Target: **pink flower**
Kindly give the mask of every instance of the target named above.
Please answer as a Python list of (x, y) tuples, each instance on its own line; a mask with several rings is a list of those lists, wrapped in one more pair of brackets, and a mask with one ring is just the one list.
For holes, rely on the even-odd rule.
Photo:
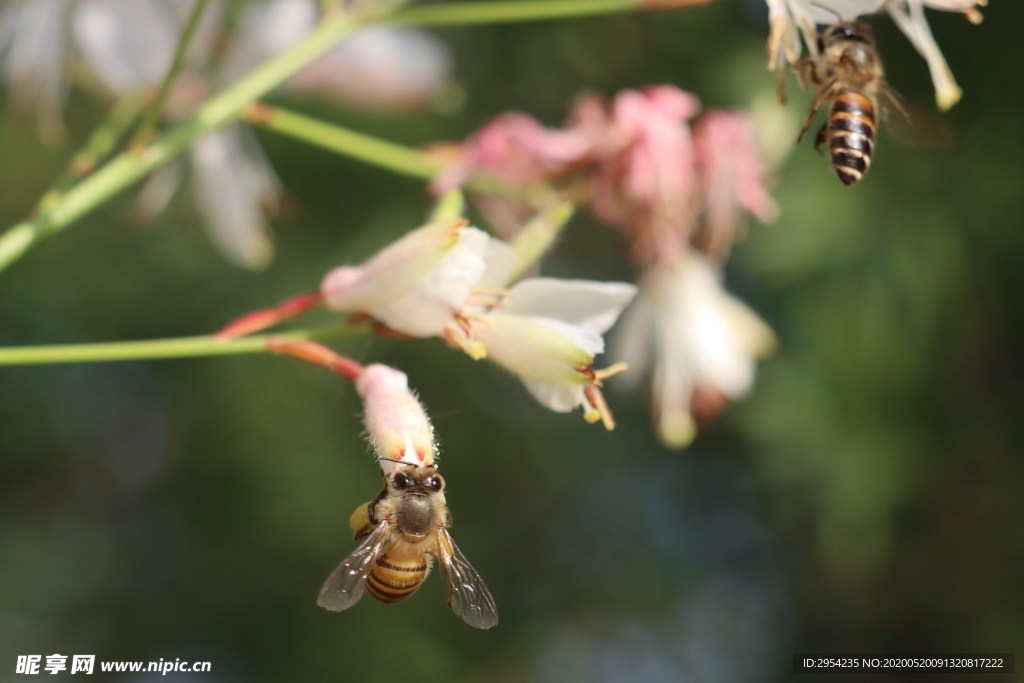
[(723, 258), (732, 243), (745, 226), (745, 214), (752, 215), (762, 221), (772, 221), (777, 213), (777, 206), (764, 187), (764, 169), (754, 144), (750, 120), (747, 114), (740, 111), (709, 110), (694, 127), (694, 144), (705, 212), (705, 223), (702, 229), (701, 246), (708, 252)]
[(527, 184), (557, 177), (574, 165), (586, 159), (591, 150), (591, 141), (574, 129), (561, 130), (547, 128), (529, 115), (518, 112), (508, 112), (495, 118), (474, 134), (461, 146), (459, 162), (445, 170), (432, 184), (434, 194), (442, 194), (463, 184), (473, 172), (482, 172), (512, 184)]
[(617, 150), (603, 158), (593, 177), (591, 201), (594, 213), (603, 220), (624, 228), (631, 234), (635, 258), (645, 263), (663, 259), (676, 260), (685, 253), (696, 214), (696, 164), (692, 140), (686, 121), (697, 113), (699, 106), (698, 98), (671, 86), (656, 86), (640, 91), (626, 90), (617, 95), (612, 105), (611, 120), (625, 142)]

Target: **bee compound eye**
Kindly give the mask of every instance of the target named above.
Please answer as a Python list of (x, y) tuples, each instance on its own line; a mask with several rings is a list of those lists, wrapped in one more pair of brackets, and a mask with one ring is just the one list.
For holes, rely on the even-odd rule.
[(410, 485), (410, 481), (408, 477), (401, 473), (396, 473), (393, 479), (393, 483), (396, 489), (402, 489), (406, 488)]
[(433, 490), (438, 492), (444, 487), (444, 482), (442, 478), (438, 475), (434, 475), (427, 479), (426, 485)]

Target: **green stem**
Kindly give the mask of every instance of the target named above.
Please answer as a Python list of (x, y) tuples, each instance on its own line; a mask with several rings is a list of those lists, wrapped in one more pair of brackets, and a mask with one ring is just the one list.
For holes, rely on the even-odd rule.
[(278, 334), (252, 336), (226, 341), (219, 341), (213, 336), (203, 336), (128, 342), (18, 347), (0, 347), (0, 365), (19, 365), (157, 359), (260, 353), (268, 353), (267, 342), (272, 339), (283, 341), (320, 341), (330, 339), (372, 334), (371, 326), (366, 324), (352, 325), (348, 323)]
[(135, 134), (131, 147), (137, 150), (142, 148), (150, 142), (160, 121), (166, 101), (175, 80), (183, 68), (187, 51), (205, 10), (209, 0), (196, 0), (192, 11), (178, 44), (172, 63), (162, 82), (157, 96)]
[(245, 106), (272, 90), (297, 71), (332, 48), (359, 28), (378, 19), (386, 10), (379, 7), (377, 15), (345, 16), (323, 22), (303, 41), (264, 63), (202, 105), (190, 118), (173, 128), (151, 145), (136, 153), (126, 152), (119, 155), (98, 171), (72, 188), (50, 212), (15, 225), (0, 237), (0, 270), (5, 269), (43, 239), (58, 232), (186, 149), (200, 136), (237, 119)]
[(247, 120), (251, 123), (325, 149), (405, 175), (430, 180), (441, 168), (419, 150), (362, 134), (273, 106), (258, 103), (247, 109)]
[(92, 172), (111, 152), (131, 125), (135, 121), (143, 102), (142, 93), (130, 93), (117, 100), (106, 117), (92, 133), (86, 143), (73, 157), (59, 179), (37, 204), (36, 214), (42, 214), (52, 209), (64, 196), (68, 188), (76, 181)]
[[(246, 113), (247, 120), (251, 123), (321, 148), (408, 176), (431, 181), (443, 167), (421, 150), (380, 139), (260, 102), (250, 106)], [(511, 185), (491, 175), (477, 171), (467, 180), (466, 189), (482, 193), (520, 200), (537, 207), (548, 206), (559, 198), (555, 190), (542, 183), (523, 185)]]
[(462, 25), (504, 23), (556, 19), (635, 11), (644, 8), (645, 3), (635, 0), (513, 0), (507, 1), (467, 2), (416, 6), (397, 12), (389, 19), (389, 23), (424, 25)]

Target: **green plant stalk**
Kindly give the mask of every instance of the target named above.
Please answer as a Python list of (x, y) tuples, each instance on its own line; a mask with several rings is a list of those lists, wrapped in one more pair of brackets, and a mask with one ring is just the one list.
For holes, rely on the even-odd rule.
[(247, 109), (246, 116), (249, 122), (315, 146), (405, 175), (428, 180), (435, 176), (440, 167), (419, 150), (370, 136), (273, 106), (257, 103)]
[(105, 118), (92, 133), (84, 146), (74, 155), (58, 180), (37, 204), (36, 213), (41, 214), (50, 210), (62, 199), (68, 188), (81, 178), (89, 174), (110, 154), (137, 117), (144, 101), (141, 93), (130, 93), (117, 100)]
[(135, 135), (131, 146), (138, 150), (148, 144), (155, 133), (161, 119), (166, 101), (175, 80), (180, 73), (184, 65), (186, 54), (208, 4), (209, 0), (196, 0), (193, 8), (179, 41), (170, 67), (162, 82), (156, 98), (146, 114)]
[(412, 25), (463, 25), (505, 23), (569, 18), (635, 11), (644, 8), (645, 3), (634, 0), (513, 0), (501, 1), (450, 3), (412, 7), (395, 13), (388, 22)]
[(0, 237), (0, 270), (7, 268), (43, 239), (60, 231), (116, 194), (187, 149), (198, 137), (237, 119), (245, 107), (277, 86), (297, 71), (329, 50), (362, 26), (376, 19), (378, 15), (347, 16), (323, 22), (303, 41), (266, 62), (207, 101), (188, 119), (170, 130), (165, 135), (143, 150), (120, 154), (99, 170), (76, 185), (48, 212), (13, 226)]
[[(254, 103), (246, 109), (246, 118), (250, 123), (338, 154), (359, 160), (404, 175), (427, 180), (432, 180), (443, 167), (421, 150), (373, 137), (264, 103)], [(523, 201), (538, 208), (547, 206), (559, 199), (557, 192), (543, 183), (538, 183), (521, 186), (511, 185), (491, 175), (476, 172), (468, 180), (465, 187), (469, 190)]]
[(272, 339), (282, 341), (321, 341), (331, 339), (368, 335), (372, 333), (372, 326), (368, 324), (350, 324), (346, 323), (284, 333), (244, 337), (228, 341), (221, 341), (212, 336), (204, 336), (125, 342), (17, 347), (0, 347), (0, 366), (90, 362), (142, 360), (262, 353), (270, 353), (266, 343)]

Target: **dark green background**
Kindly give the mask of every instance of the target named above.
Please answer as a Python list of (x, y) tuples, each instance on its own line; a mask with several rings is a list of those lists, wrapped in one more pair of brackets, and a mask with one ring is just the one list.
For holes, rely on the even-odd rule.
[[(779, 331), (781, 351), (762, 366), (755, 391), (687, 452), (665, 452), (651, 435), (645, 398), (610, 392), (620, 427), (613, 433), (540, 408), (514, 379), (432, 341), (353, 340), (337, 346), (360, 360), (390, 363), (406, 371), (432, 415), (441, 441), (456, 540), (489, 583), (503, 620), (489, 633), (467, 628), (445, 609), (435, 577), (406, 603), (385, 608), (368, 599), (346, 614), (327, 613), (313, 604), (322, 579), (353, 546), (346, 523), (349, 512), (378, 492), (379, 475), (360, 434), (359, 407), (350, 387), (319, 370), (277, 358), (256, 356), (154, 362), (0, 369), (0, 681), (13, 680), (17, 654), (94, 654), (105, 660), (211, 660), (213, 674), (172, 680), (235, 681), (764, 681), (817, 679), (789, 673), (793, 651), (1024, 652), (1024, 533), (1021, 529), (1024, 349), (1024, 132), (1019, 40), (1024, 8), (1014, 0), (994, 0), (979, 28), (952, 14), (929, 13), (933, 28), (966, 94), (947, 118), (959, 141), (949, 153), (906, 150), (883, 138), (870, 177), (853, 189), (844, 189), (808, 145), (794, 150), (777, 174), (778, 223), (753, 227), (729, 268), (728, 284)], [(234, 271), (212, 251), (185, 200), (145, 230), (130, 230), (124, 196), (42, 245), (0, 277), (0, 344), (76, 343), (181, 336), (210, 332), (238, 314), (311, 288), (330, 266), (358, 261), (417, 224), (430, 207), (422, 184), (263, 133), (259, 134), (291, 197), (277, 224), (278, 258), (260, 275)], [(774, 77), (763, 68), (766, 21), (760, 2), (723, 1), (699, 10), (441, 31), (454, 50), (467, 103), (455, 113), (411, 117), (373, 116), (290, 102), (314, 115), (410, 144), (462, 137), (491, 115), (513, 107), (558, 124), (576, 93), (670, 82), (699, 94), (706, 106), (742, 106), (774, 89)], [(72, 139), (61, 151), (39, 146), (31, 123), (8, 109), (0, 124), (0, 225), (24, 216), (101, 114), (99, 104), (76, 92), (66, 110)], [(633, 278), (619, 235), (583, 213), (544, 267), (548, 274), (605, 279)], [(920, 103), (933, 100), (926, 65), (885, 16), (874, 20), (892, 83)], [(904, 676), (851, 674), (851, 680), (904, 680)], [(793, 118), (802, 116), (806, 96), (790, 103)]]

